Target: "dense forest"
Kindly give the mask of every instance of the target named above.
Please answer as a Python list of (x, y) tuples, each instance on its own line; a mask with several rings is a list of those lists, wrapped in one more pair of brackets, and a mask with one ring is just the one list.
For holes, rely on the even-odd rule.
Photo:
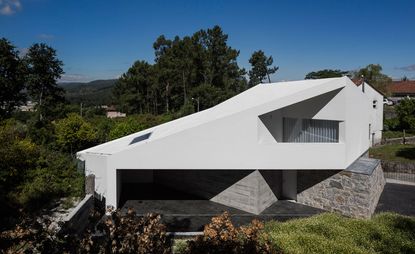
[(71, 104), (78, 104), (82, 103), (86, 106), (110, 105), (113, 103), (112, 94), (112, 90), (117, 80), (113, 79), (108, 80), (96, 80), (89, 82), (84, 83), (80, 82), (72, 82), (58, 83), (65, 91), (65, 97), (67, 101)]

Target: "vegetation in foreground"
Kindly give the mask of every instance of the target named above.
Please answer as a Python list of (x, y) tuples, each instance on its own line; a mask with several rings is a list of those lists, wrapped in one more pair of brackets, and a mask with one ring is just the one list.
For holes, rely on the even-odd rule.
[[(372, 219), (353, 219), (330, 213), (326, 213), (307, 218), (291, 220), (284, 222), (271, 221), (265, 223), (264, 227), (255, 236), (257, 246), (255, 250), (247, 253), (292, 253), (301, 254), (318, 253), (322, 254), (329, 253), (415, 253), (415, 218), (403, 216), (391, 213), (383, 213), (375, 215)], [(173, 250), (177, 253), (223, 253), (216, 243), (220, 240), (224, 246), (234, 245), (233, 249), (225, 251), (228, 253), (241, 253), (241, 240), (235, 241), (229, 235), (228, 230), (210, 231), (211, 227), (218, 228), (216, 220), (223, 221), (223, 215), (215, 219), (212, 219), (212, 223), (205, 228), (204, 235), (192, 240), (176, 240)], [(255, 232), (258, 227), (262, 228), (261, 224), (253, 222), (248, 229), (249, 233)], [(199, 248), (197, 252), (192, 252), (195, 245)], [(245, 240), (250, 238), (245, 236)]]
[(370, 157), (386, 161), (391, 161), (410, 162), (414, 162), (415, 160), (415, 145), (413, 144), (389, 144), (391, 145), (386, 145), (375, 147), (370, 148), (369, 152), (370, 156)]
[[(333, 213), (326, 213), (307, 218), (290, 220), (285, 222), (272, 221), (264, 223), (254, 219), (249, 225), (238, 227), (233, 225), (229, 214), (225, 213), (212, 219), (205, 227), (202, 235), (193, 238), (172, 240), (166, 233), (166, 228), (162, 223), (160, 215), (151, 214), (141, 217), (136, 216), (133, 210), (129, 210), (126, 214), (116, 211), (110, 216), (100, 221), (95, 228), (93, 223), (81, 238), (67, 232), (61, 232), (54, 234), (47, 230), (34, 219), (29, 223), (22, 223), (12, 230), (5, 231), (0, 234), (0, 245), (4, 247), (3, 253), (151, 253), (180, 253), (184, 254), (197, 253), (217, 254), (222, 253), (333, 253), (415, 253), (415, 218), (391, 213), (381, 213), (376, 215), (371, 219), (356, 219), (344, 217)], [(96, 216), (95, 220), (101, 217)]]
[(356, 219), (348, 218), (335, 214), (326, 213), (308, 218), (293, 220), (285, 222), (269, 222), (265, 224), (264, 234), (266, 234), (272, 245), (280, 247), (283, 253), (392, 253), (415, 253), (415, 218), (389, 213), (383, 213), (375, 215), (372, 219)]

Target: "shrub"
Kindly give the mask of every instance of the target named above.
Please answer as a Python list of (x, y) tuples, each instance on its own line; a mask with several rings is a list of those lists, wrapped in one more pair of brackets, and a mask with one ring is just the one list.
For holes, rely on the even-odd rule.
[[(133, 211), (130, 209), (126, 215), (122, 215), (120, 211), (116, 211), (107, 219), (98, 223), (97, 227), (92, 226), (88, 232), (80, 238), (73, 234), (66, 232), (55, 233), (48, 230), (49, 222), (40, 223), (34, 219), (28, 219), (24, 221), (11, 230), (5, 231), (0, 234), (0, 246), (2, 246), (5, 253), (96, 253), (100, 254), (115, 253), (128, 253), (145, 254), (149, 253), (162, 254), (171, 253), (171, 249), (170, 242), (167, 238), (164, 225), (160, 223), (160, 215), (150, 214), (143, 217), (137, 217)], [(90, 219), (96, 222), (97, 217)]]
[(160, 221), (160, 215), (152, 214), (148, 214), (143, 217), (138, 217), (132, 209), (129, 209), (127, 213), (123, 216), (119, 210), (112, 213), (105, 221), (98, 224), (97, 229), (103, 232), (103, 236), (95, 237), (91, 234), (88, 234), (81, 242), (80, 249), (88, 253), (136, 253), (140, 254), (151, 253), (171, 253), (171, 249), (170, 242), (167, 237), (165, 227)]
[(139, 115), (134, 115), (124, 118), (116, 119), (114, 124), (111, 129), (109, 133), (109, 139), (111, 140), (119, 138), (139, 131), (158, 125), (164, 123), (173, 119), (171, 115), (166, 114), (166, 115), (155, 116), (150, 114), (141, 114)]
[(407, 98), (403, 99), (405, 100), (400, 101), (400, 102), (396, 107), (397, 116), (399, 120), (400, 124), (400, 128), (405, 129), (415, 129), (415, 100), (414, 100)]
[(119, 120), (117, 121), (112, 128), (109, 133), (109, 139), (111, 140), (119, 138), (142, 130), (146, 128), (145, 127), (132, 117), (130, 117), (125, 119)]
[(194, 240), (188, 242), (188, 246), (185, 253), (277, 253), (277, 248), (273, 249), (266, 238), (266, 236), (262, 234), (263, 224), (257, 220), (252, 221), (251, 225), (240, 227), (235, 227), (231, 222), (229, 213), (225, 212), (222, 215), (212, 218), (211, 223), (205, 226), (202, 236), (199, 236)]
[(66, 155), (58, 152), (44, 149), (40, 149), (40, 152), (36, 162), (36, 167), (31, 169), (26, 173), (24, 181), (20, 183), (11, 195), (21, 206), (30, 210), (37, 209), (55, 199), (68, 196), (75, 196), (79, 197), (83, 195), (84, 187), (83, 189), (84, 179), (82, 172), (77, 171), (76, 164), (73, 160), (70, 155)]
[(400, 123), (398, 118), (392, 118), (390, 119), (384, 119), (384, 131), (394, 131), (399, 130)]
[(56, 128), (56, 132), (57, 142), (61, 147), (64, 151), (68, 151), (72, 153), (79, 150), (84, 149), (96, 143), (97, 137), (97, 132), (95, 128), (93, 128), (91, 124), (86, 121), (80, 116), (74, 113), (70, 113), (67, 117), (56, 122), (55, 126)]

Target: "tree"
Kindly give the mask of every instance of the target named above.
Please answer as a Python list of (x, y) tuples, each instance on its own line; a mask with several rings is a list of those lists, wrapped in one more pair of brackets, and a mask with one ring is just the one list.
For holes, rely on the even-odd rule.
[(382, 73), (382, 66), (378, 64), (370, 64), (364, 68), (361, 69), (354, 74), (354, 78), (358, 79), (363, 77), (366, 82), (370, 85), (382, 92), (386, 94), (388, 93), (388, 86), (391, 84), (392, 80), (390, 77)]
[(114, 88), (113, 93), (118, 103), (123, 111), (129, 113), (145, 113), (153, 112), (151, 105), (152, 101), (152, 96), (154, 92), (153, 88), (154, 81), (153, 66), (148, 63), (144, 61), (136, 61), (130, 69), (120, 77)]
[(263, 51), (259, 50), (254, 52), (249, 60), (250, 65), (251, 64), (252, 68), (249, 72), (249, 84), (251, 87), (261, 83), (267, 76), (269, 83), (271, 83), (270, 76), (270, 74), (272, 74), (276, 72), (276, 71), (280, 68), (276, 66), (272, 66), (273, 62), (273, 60), (272, 56), (267, 57)]
[(39, 115), (39, 119), (42, 120), (45, 115), (50, 110), (56, 107), (57, 104), (64, 101), (64, 90), (57, 85), (57, 80), (61, 78), (61, 75), (64, 74), (63, 68), (63, 63), (57, 58), (56, 51), (52, 48), (43, 43), (39, 44), (36, 43), (30, 47), (24, 59), (28, 69), (27, 82), (27, 87), (29, 95), (37, 102), (37, 110)]
[(26, 97), (22, 91), (24, 88), (25, 81), (24, 78), (24, 66), (18, 56), (19, 52), (15, 48), (7, 39), (1, 37), (0, 42), (0, 119), (10, 115), (10, 114), (15, 108), (17, 106), (21, 105), (25, 101)]
[(120, 121), (113, 125), (113, 126), (109, 133), (109, 139), (113, 140), (114, 139), (120, 138), (125, 136), (142, 130), (146, 128), (139, 122), (136, 119), (128, 117), (130, 118), (120, 120)]
[(411, 129), (415, 129), (415, 100), (407, 98), (403, 99), (405, 100), (400, 101), (400, 102), (396, 107), (396, 109), (397, 117), (399, 121), (399, 125), (401, 129), (405, 129), (407, 130)]
[(306, 79), (318, 79), (327, 78), (342, 77), (350, 72), (346, 71), (342, 71), (338, 69), (332, 70), (334, 69), (323, 69), (325, 70), (320, 70), (315, 72), (311, 72), (306, 75), (305, 78)]
[[(247, 83), (244, 77), (246, 73), (244, 69), (239, 68), (236, 60), (239, 55), (239, 51), (232, 48), (227, 44), (228, 37), (218, 25), (210, 29), (198, 31), (191, 36), (180, 37), (176, 36), (172, 39), (168, 39), (163, 35), (159, 36), (153, 45), (155, 52), (155, 64), (151, 65), (142, 61), (137, 61), (120, 79), (113, 92), (123, 110), (132, 113), (149, 113), (158, 114), (166, 112), (182, 112), (189, 113), (192, 106), (190, 100), (191, 96), (195, 94), (203, 101), (207, 101), (202, 97), (209, 97), (212, 101), (220, 102), (246, 89)], [(214, 90), (214, 94), (207, 94)]]
[(56, 122), (55, 126), (56, 130), (56, 134), (57, 142), (63, 149), (63, 150), (71, 152), (71, 154), (76, 151), (84, 149), (96, 143), (97, 137), (97, 131), (87, 122), (79, 115), (74, 113), (70, 113), (67, 117)]

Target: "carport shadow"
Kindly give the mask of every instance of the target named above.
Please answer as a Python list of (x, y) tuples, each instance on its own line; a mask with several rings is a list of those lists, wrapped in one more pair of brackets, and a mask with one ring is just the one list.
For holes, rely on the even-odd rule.
[(209, 200), (239, 181), (254, 171), (255, 170), (157, 170), (154, 174), (154, 181), (157, 185), (172, 189), (183, 193), (187, 193), (196, 197), (199, 199)]
[(202, 200), (204, 199), (189, 193), (170, 188), (166, 186), (157, 184), (149, 183), (125, 183), (123, 184), (119, 203), (119, 207), (123, 207), (127, 200)]

